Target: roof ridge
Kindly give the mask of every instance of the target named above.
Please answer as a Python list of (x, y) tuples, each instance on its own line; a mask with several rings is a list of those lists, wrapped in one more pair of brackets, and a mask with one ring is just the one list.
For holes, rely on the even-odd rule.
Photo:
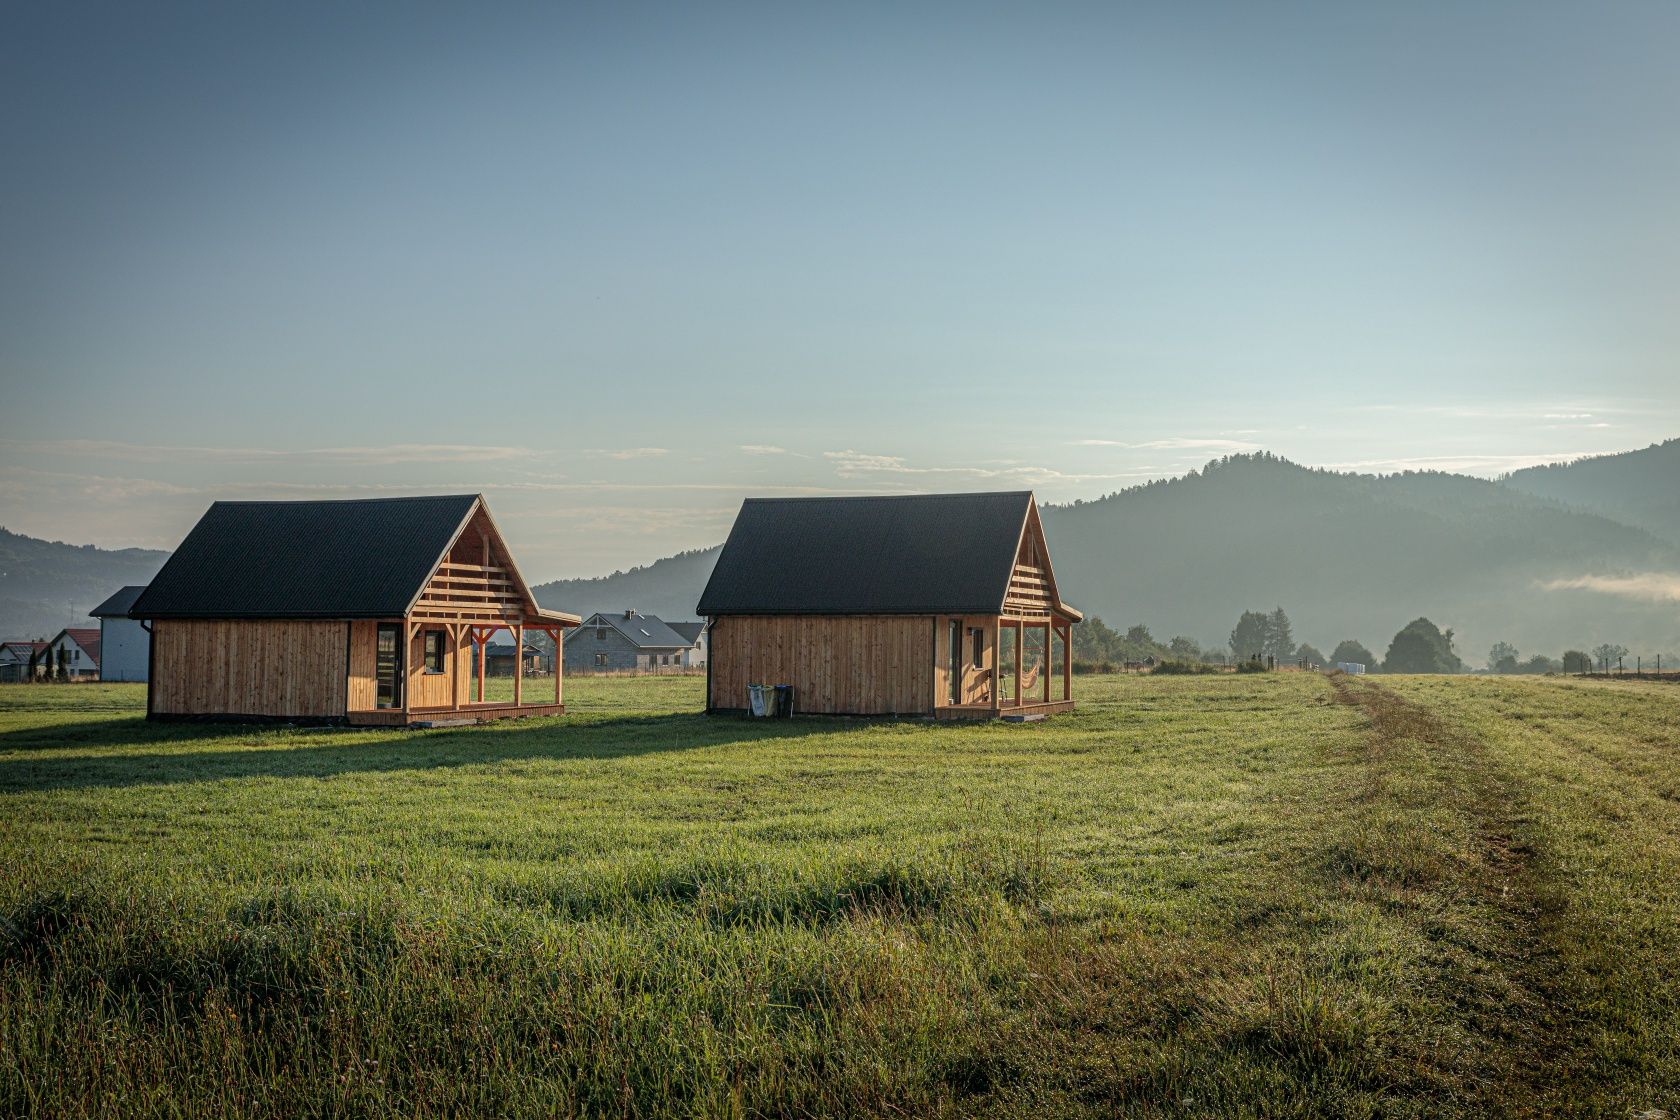
[(214, 499), (211, 505), (236, 506), (293, 505), (318, 504), (365, 504), (413, 501), (471, 500), (483, 497), (482, 493), (464, 493), (405, 495), (396, 495), (381, 497), (347, 498), (252, 499)]
[(1023, 497), (1034, 495), (1034, 490), (973, 491), (899, 494), (763, 496), (751, 496), (744, 498), (744, 502), (758, 503), (767, 502), (795, 502), (842, 501), (851, 502), (925, 499)]

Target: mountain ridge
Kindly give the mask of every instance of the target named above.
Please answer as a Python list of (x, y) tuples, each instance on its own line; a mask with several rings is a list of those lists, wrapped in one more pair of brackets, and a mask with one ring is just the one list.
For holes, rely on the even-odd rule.
[[(1421, 614), (1458, 631), (1461, 654), (1474, 665), (1492, 640), (1555, 656), (1565, 647), (1612, 641), (1668, 654), (1680, 651), (1680, 610), (1670, 603), (1610, 592), (1651, 586), (1650, 573), (1680, 582), (1680, 543), (1663, 533), (1667, 494), (1680, 488), (1680, 439), (1554, 468), (1532, 468), (1495, 481), (1437, 471), (1361, 474), (1301, 466), (1266, 451), (1228, 456), (1175, 478), (1150, 481), (1099, 497), (1041, 507), (1060, 584), (1070, 603), (1115, 625), (1146, 623), (1159, 635), (1184, 634), (1204, 645), (1219, 645), (1242, 610), (1285, 606), (1300, 638), (1326, 648), (1347, 637), (1379, 649), (1401, 626)], [(107, 550), (39, 540), (0, 529), (0, 637), (36, 636), (85, 619), (85, 611), (123, 584), (148, 581), (169, 554), (154, 550)], [(683, 552), (606, 576), (545, 581), (532, 587), (542, 605), (584, 614), (631, 607), (672, 620), (689, 620), (722, 545)]]

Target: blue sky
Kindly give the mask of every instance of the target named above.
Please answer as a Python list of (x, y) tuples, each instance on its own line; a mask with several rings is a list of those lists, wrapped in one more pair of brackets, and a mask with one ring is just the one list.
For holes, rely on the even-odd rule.
[(594, 574), (720, 540), (745, 494), (1033, 487), (1048, 501), (1093, 496), (1256, 446), (1311, 464), (1384, 471), (1424, 465), (1490, 474), (1531, 462), (1636, 447), (1680, 433), (1680, 66), (1680, 8), (1672, 4), (1442, 5), (915, 6), (495, 7), (42, 6), (8, 14), (0, 64), (0, 522), (17, 531), (106, 545), (172, 546), (211, 499), (485, 490), (531, 577)]

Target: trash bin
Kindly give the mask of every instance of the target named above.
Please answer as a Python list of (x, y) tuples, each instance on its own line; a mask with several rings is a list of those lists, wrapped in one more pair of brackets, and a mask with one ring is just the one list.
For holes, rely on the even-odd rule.
[(778, 684), (775, 688), (774, 698), (775, 714), (778, 718), (790, 718), (794, 710), (794, 687), (790, 685)]

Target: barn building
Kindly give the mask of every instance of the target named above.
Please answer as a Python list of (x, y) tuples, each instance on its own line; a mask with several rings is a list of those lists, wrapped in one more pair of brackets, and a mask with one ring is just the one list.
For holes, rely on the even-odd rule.
[(143, 620), (130, 617), (129, 613), (138, 597), (145, 589), (144, 585), (128, 585), (117, 591), (90, 612), (90, 616), (99, 620), (101, 655), (99, 671), (100, 680), (108, 682), (143, 682), (147, 680), (149, 667), (150, 637)]
[(1033, 717), (1071, 710), (1071, 628), (1082, 616), (1059, 596), (1034, 496), (1026, 491), (1009, 493), (746, 500), (698, 605), (709, 621), (708, 712), (745, 709), (749, 684), (793, 685), (796, 710), (804, 713), (929, 715), (942, 718)]
[(367, 500), (214, 503), (130, 609), (130, 616), (151, 622), (148, 715), (165, 718), (247, 717), (373, 725), (436, 725), (564, 712), (561, 673), (526, 689), (523, 674), (513, 676), (511, 698), (486, 696), (483, 647), (497, 631), (510, 631), (517, 645), (533, 630), (558, 637), (579, 618), (537, 606), (480, 494)]

